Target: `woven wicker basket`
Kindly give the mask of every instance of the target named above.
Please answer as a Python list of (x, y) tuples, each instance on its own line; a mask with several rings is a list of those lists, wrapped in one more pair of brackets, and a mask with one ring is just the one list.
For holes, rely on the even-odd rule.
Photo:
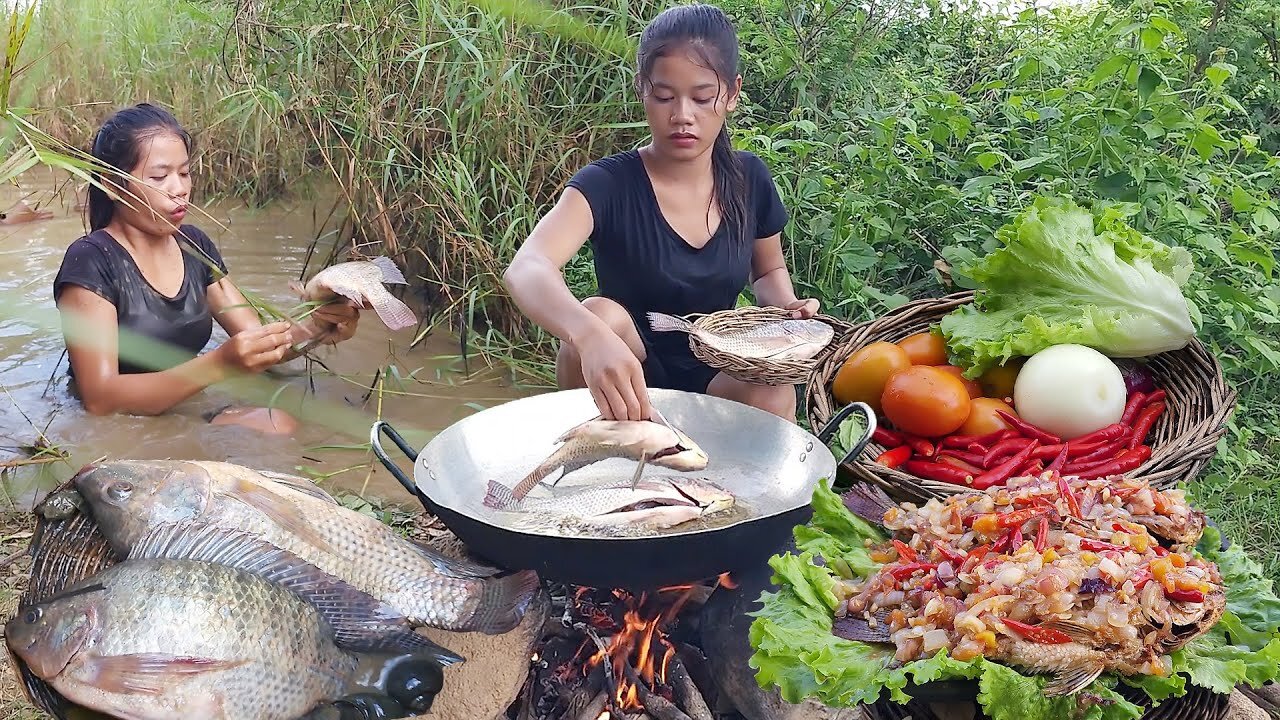
[[(1218, 694), (1196, 686), (1189, 686), (1185, 695), (1167, 700), (1154, 708), (1150, 708), (1150, 702), (1144, 692), (1120, 683), (1116, 689), (1125, 699), (1138, 705), (1146, 710), (1141, 720), (1222, 720), (1227, 714), (1230, 695)], [(928, 703), (917, 698), (904, 705), (883, 700), (865, 708), (870, 720), (941, 720)], [(975, 720), (983, 720), (988, 717), (971, 703), (955, 703), (961, 707), (969, 706)], [(962, 716), (970, 716), (962, 712)]]
[[(852, 327), (850, 323), (831, 316), (819, 314), (812, 318), (832, 326), (835, 332), (832, 341), (812, 358), (775, 360), (743, 357), (724, 352), (708, 345), (695, 333), (689, 332), (690, 348), (696, 358), (731, 377), (747, 383), (766, 385), (801, 385), (807, 382), (818, 363), (837, 346)], [(764, 322), (792, 319), (789, 311), (772, 307), (743, 307), (703, 315), (695, 314), (682, 317), (693, 323), (694, 329), (716, 333), (725, 333), (748, 330)]]
[[(1220, 365), (1197, 339), (1185, 348), (1151, 357), (1148, 366), (1158, 385), (1167, 392), (1167, 409), (1156, 422), (1148, 441), (1153, 455), (1129, 476), (1144, 479), (1162, 489), (1195, 477), (1212, 456), (1218, 439), (1222, 436), (1236, 400), (1236, 392), (1227, 386)], [(876, 341), (895, 342), (915, 333), (923, 332), (955, 308), (973, 301), (973, 293), (965, 292), (907, 303), (878, 319), (859, 324), (833, 342), (810, 377), (805, 391), (808, 421), (812, 427), (823, 427), (838, 409), (829, 387), (841, 365), (858, 350)], [(897, 500), (919, 501), (965, 491), (961, 486), (917, 477), (873, 462), (885, 448), (873, 441), (857, 459), (842, 466), (857, 479), (876, 483)]]

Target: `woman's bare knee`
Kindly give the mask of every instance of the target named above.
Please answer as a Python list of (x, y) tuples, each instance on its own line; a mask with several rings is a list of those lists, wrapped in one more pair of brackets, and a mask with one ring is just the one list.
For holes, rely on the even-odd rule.
[(581, 358), (569, 343), (561, 343), (556, 360), (556, 373), (557, 387), (562, 390), (581, 388), (586, 386), (581, 364)]
[(790, 422), (795, 422), (797, 407), (795, 388), (789, 385), (779, 386), (771, 386), (748, 383), (737, 380), (720, 372), (712, 381), (708, 387), (708, 394), (739, 402), (777, 415)]

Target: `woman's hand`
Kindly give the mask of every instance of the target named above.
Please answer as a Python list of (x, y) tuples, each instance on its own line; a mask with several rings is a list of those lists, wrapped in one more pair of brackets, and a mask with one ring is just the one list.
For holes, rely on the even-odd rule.
[(583, 376), (601, 414), (607, 420), (628, 420), (637, 421), (649, 418), (651, 411), (642, 366), (638, 358), (618, 335), (609, 329), (595, 334), (576, 349), (580, 357)]
[(234, 334), (214, 351), (222, 364), (233, 369), (249, 373), (257, 373), (280, 362), (286, 355), (293, 341), (290, 323), (281, 321), (262, 326), (248, 329)]
[(798, 319), (808, 319), (817, 314), (820, 306), (819, 300), (812, 298), (807, 299), (796, 300), (785, 305), (784, 309), (792, 311), (793, 318)]

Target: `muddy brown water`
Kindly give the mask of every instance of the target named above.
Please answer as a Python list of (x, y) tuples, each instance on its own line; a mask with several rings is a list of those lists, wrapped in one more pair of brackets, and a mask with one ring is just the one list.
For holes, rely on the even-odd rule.
[[(420, 445), (436, 432), (480, 409), (546, 389), (513, 383), (506, 372), (485, 366), (473, 355), (465, 367), (457, 338), (435, 330), (413, 346), (419, 328), (390, 332), (372, 311), (363, 312), (356, 336), (340, 345), (320, 350), (316, 355), (332, 372), (300, 358), (259, 377), (274, 386), (287, 388), (276, 400), (301, 422), (294, 436), (268, 435), (234, 425), (210, 425), (202, 416), (228, 405), (248, 402), (233, 389), (210, 388), (158, 417), (119, 415), (99, 418), (86, 413), (70, 390), (63, 340), (58, 330), (51, 285), (66, 247), (85, 232), (86, 224), (73, 196), (53, 197), (53, 179), (43, 177), (0, 191), (0, 209), (24, 198), (54, 212), (54, 218), (0, 227), (0, 307), (0, 463), (19, 461), (41, 434), (70, 455), (65, 461), (0, 470), (0, 509), (30, 509), (45, 492), (86, 463), (99, 459), (195, 459), (227, 461), (263, 469), (310, 475), (331, 491), (349, 491), (392, 503), (417, 505), (367, 449), (368, 428), (380, 415)], [(186, 220), (203, 228), (217, 242), (236, 284), (284, 310), (299, 302), (287, 285), (301, 274), (314, 238), (322, 236), (305, 276), (316, 273), (336, 239), (321, 226), (332, 204), (322, 200), (253, 210), (238, 206), (203, 207), (217, 222), (196, 211)], [(401, 378), (384, 371), (381, 395), (368, 392), (380, 367), (395, 365)], [(216, 325), (207, 350), (226, 340), (226, 333)], [(398, 292), (422, 318), (421, 304)], [(400, 466), (409, 471), (412, 462), (397, 456)]]

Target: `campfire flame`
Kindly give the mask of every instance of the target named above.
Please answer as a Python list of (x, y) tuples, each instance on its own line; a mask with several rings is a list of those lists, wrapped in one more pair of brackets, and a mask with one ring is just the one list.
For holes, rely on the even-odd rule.
[(669, 664), (676, 651), (662, 630), (679, 614), (695, 588), (692, 584), (663, 587), (652, 596), (643, 592), (638, 598), (623, 590), (614, 590), (613, 594), (625, 607), (622, 628), (610, 637), (607, 648), (603, 651), (598, 649), (586, 664), (585, 671), (589, 672), (602, 662), (609, 662), (615, 680), (614, 705), (621, 710), (643, 710), (637, 688), (629, 679), (626, 668), (629, 663), (638, 677), (650, 689), (656, 691), (659, 685), (665, 685)]

